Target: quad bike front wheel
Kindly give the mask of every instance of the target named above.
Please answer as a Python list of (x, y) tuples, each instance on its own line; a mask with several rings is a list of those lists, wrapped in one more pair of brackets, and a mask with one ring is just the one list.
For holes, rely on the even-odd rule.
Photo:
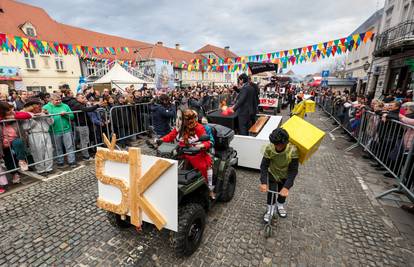
[(178, 217), (178, 232), (171, 232), (171, 238), (172, 246), (177, 256), (181, 257), (184, 256), (188, 256), (192, 254), (196, 251), (199, 246), (201, 242), (204, 230), (206, 221), (206, 214), (204, 208), (200, 204), (196, 203), (189, 203), (179, 208)]
[(126, 220), (122, 220), (120, 215), (111, 212), (107, 212), (107, 219), (110, 224), (115, 227), (121, 229), (125, 229), (131, 227), (132, 225), (129, 220), (129, 217), (126, 218)]
[(236, 184), (236, 172), (234, 168), (232, 167), (228, 167), (225, 172), (224, 174), (222, 192), (220, 196), (220, 201), (225, 202), (229, 202), (233, 197), (235, 192)]

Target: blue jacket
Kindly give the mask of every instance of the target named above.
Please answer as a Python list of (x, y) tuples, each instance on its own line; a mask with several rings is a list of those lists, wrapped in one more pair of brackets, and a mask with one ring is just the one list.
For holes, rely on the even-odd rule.
[(170, 125), (171, 119), (175, 118), (176, 114), (175, 107), (173, 106), (167, 108), (161, 105), (157, 104), (153, 104), (151, 107), (152, 120), (154, 129), (157, 135), (161, 137), (164, 136), (169, 133), (171, 129)]
[(98, 111), (92, 111), (94, 112), (89, 112), (87, 113), (90, 119), (94, 125), (99, 126), (103, 126), (101, 125), (103, 122), (101, 116)]

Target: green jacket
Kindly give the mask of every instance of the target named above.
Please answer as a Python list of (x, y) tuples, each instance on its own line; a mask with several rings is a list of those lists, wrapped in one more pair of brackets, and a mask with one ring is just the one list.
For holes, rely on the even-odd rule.
[(268, 170), (272, 175), (275, 179), (278, 182), (287, 178), (288, 176), (289, 165), (293, 159), (299, 159), (299, 153), (297, 147), (291, 143), (289, 143), (284, 151), (279, 153), (275, 150), (275, 146), (272, 144), (268, 144), (265, 148), (263, 157), (270, 160)]
[[(54, 134), (62, 134), (67, 133), (72, 131), (71, 122), (74, 118), (74, 113), (73, 115), (72, 111), (69, 106), (63, 103), (60, 104), (56, 106), (50, 102), (42, 107), (46, 110), (48, 111), (50, 115), (53, 115), (54, 123), (50, 128), (49, 131)], [(70, 113), (63, 116), (59, 115), (63, 112)]]

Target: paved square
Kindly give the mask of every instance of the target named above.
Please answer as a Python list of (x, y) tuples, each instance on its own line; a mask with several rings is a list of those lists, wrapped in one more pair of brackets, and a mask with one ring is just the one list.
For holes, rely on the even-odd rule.
[[(138, 233), (133, 229), (121, 231), (112, 227), (106, 220), (105, 212), (96, 208), (97, 184), (92, 165), (49, 181), (35, 184), (21, 191), (0, 199), (0, 266), (17, 265), (83, 265), (170, 266), (174, 265), (195, 266), (401, 266), (409, 266), (413, 261), (413, 253), (408, 246), (404, 248), (405, 240), (392, 225), (385, 223), (383, 209), (373, 206), (357, 179), (351, 164), (342, 151), (337, 150), (333, 141), (327, 136), (319, 150), (304, 166), (300, 166), (300, 173), (288, 198), (288, 218), (279, 220), (273, 237), (266, 240), (263, 233), (262, 217), (265, 207), (265, 195), (258, 190), (259, 173), (253, 170), (237, 169), (238, 180), (235, 197), (231, 202), (218, 204), (208, 215), (208, 220), (203, 242), (197, 252), (189, 258), (177, 259), (168, 245), (168, 233), (154, 231), (146, 234)], [(324, 128), (319, 119), (321, 113), (311, 114), (308, 120), (320, 127)]]

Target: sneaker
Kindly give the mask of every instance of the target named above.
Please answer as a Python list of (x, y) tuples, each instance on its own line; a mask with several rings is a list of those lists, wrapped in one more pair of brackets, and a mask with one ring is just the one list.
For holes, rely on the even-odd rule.
[(6, 192), (6, 190), (4, 188), (0, 188), (0, 194), (2, 194)]
[(362, 158), (367, 159), (372, 159), (374, 158), (370, 155), (362, 155)]
[(372, 165), (370, 166), (375, 168), (382, 167), (382, 165), (378, 163), (373, 163), (369, 165)]
[(412, 214), (414, 214), (414, 205), (409, 206), (407, 205), (402, 205), (401, 208), (406, 211)]
[(76, 163), (73, 163), (69, 164), (70, 169), (71, 168), (75, 168), (78, 167), (78, 164)]
[(283, 204), (278, 204), (277, 206), (277, 210), (279, 215), (281, 218), (285, 218), (287, 217), (287, 213), (285, 209)]
[(12, 181), (13, 184), (19, 184), (21, 182), (20, 179), (20, 178), (19, 174), (15, 173), (13, 176)]
[(393, 175), (389, 172), (387, 172), (383, 174), (384, 177), (391, 178), (395, 178), (394, 175)]
[(59, 169), (64, 168), (64, 163), (60, 163), (62, 164), (58, 163), (57, 166)]
[(28, 165), (26, 161), (24, 160), (19, 160), (18, 164), (22, 171), (28, 171)]

